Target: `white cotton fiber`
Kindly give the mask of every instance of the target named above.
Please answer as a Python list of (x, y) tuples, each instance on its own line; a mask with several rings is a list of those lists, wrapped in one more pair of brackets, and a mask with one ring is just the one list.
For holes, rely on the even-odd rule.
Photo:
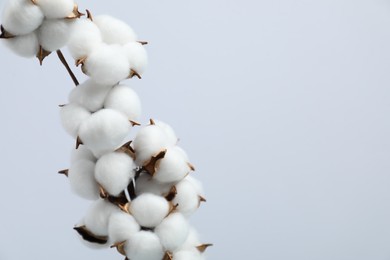
[(202, 260), (203, 258), (200, 252), (198, 252), (194, 250), (182, 250), (173, 253), (173, 260)]
[(118, 85), (111, 89), (111, 90), (108, 94), (105, 100), (104, 105), (105, 108), (110, 108), (119, 111), (123, 113), (127, 116), (129, 120), (137, 121), (141, 115), (141, 102), (139, 97), (133, 89), (128, 86), (124, 85)]
[(163, 219), (168, 215), (170, 208), (168, 201), (164, 198), (153, 194), (145, 193), (140, 195), (131, 202), (129, 210), (130, 212), (141, 226), (149, 228), (152, 228), (160, 224)]
[(173, 185), (172, 183), (162, 183), (157, 181), (153, 178), (147, 173), (142, 173), (136, 181), (135, 190), (137, 195), (139, 195), (145, 193), (151, 193), (153, 194), (162, 196), (168, 194)]
[(77, 149), (73, 149), (71, 155), (71, 163), (74, 163), (78, 161), (84, 161), (82, 160), (90, 161), (95, 163), (97, 159), (89, 149), (83, 145), (82, 145)]
[(155, 125), (156, 125), (161, 128), (162, 128), (165, 133), (167, 137), (167, 141), (169, 144), (170, 145), (176, 145), (178, 141), (178, 139), (172, 127), (168, 124), (162, 121), (158, 120), (154, 120)]
[(136, 163), (142, 167), (150, 158), (166, 148), (169, 144), (167, 140), (167, 137), (164, 131), (159, 127), (155, 125), (148, 125), (148, 126), (141, 128), (138, 132), (132, 144), (136, 154)]
[(74, 8), (74, 4), (73, 0), (34, 0), (41, 9), (47, 19), (57, 19), (64, 18), (72, 14), (72, 12)]
[(194, 187), (189, 181), (185, 180), (184, 180), (175, 185), (177, 192), (176, 196), (175, 197), (172, 201), (174, 205), (178, 203), (177, 211), (182, 213), (184, 216), (188, 217), (191, 215), (198, 209), (200, 201), (199, 195)]
[(201, 242), (199, 238), (199, 235), (195, 228), (191, 227), (190, 226), (189, 232), (187, 238), (183, 244), (182, 243), (181, 249), (186, 249), (190, 250), (195, 248), (200, 245), (201, 245)]
[(96, 25), (91, 20), (87, 19), (77, 19), (73, 24), (71, 28), (71, 32), (70, 37), (68, 43), (68, 48), (72, 57), (76, 60), (87, 57), (90, 53), (102, 43), (102, 39), (100, 31)]
[(68, 179), (70, 183), (71, 188), (76, 194), (85, 199), (94, 200), (99, 199), (99, 188), (97, 182), (95, 181), (94, 174), (95, 165), (93, 162), (85, 160), (74, 161), (71, 166), (68, 172)]
[(196, 191), (198, 195), (204, 197), (204, 191), (202, 183), (197, 179), (190, 175), (189, 175), (183, 180), (187, 181), (192, 184), (193, 187)]
[(102, 84), (113, 85), (125, 79), (129, 76), (130, 72), (130, 65), (124, 54), (123, 48), (118, 45), (110, 45), (102, 44), (93, 50), (88, 56), (84, 64), (83, 71), (94, 80)]
[(33, 57), (35, 57), (39, 50), (39, 43), (37, 35), (35, 32), (30, 33), (25, 35), (21, 35), (13, 38), (7, 39), (3, 41), (7, 47), (13, 51), (16, 54), (20, 56), (28, 58)]
[(153, 233), (149, 231), (141, 231), (131, 236), (129, 240), (125, 244), (124, 250), (128, 259), (135, 260), (159, 260), (163, 259), (164, 253), (163, 249), (161, 245), (158, 237)]
[(107, 95), (113, 86), (109, 85), (103, 85), (98, 83), (91, 79), (88, 79), (77, 87), (73, 88), (69, 95), (69, 102), (78, 104), (82, 106), (91, 112), (94, 112), (102, 108)]
[(126, 57), (127, 57), (130, 64), (131, 68), (135, 71), (140, 75), (142, 75), (146, 69), (148, 62), (148, 58), (147, 53), (145, 48), (141, 43), (137, 42), (131, 42), (124, 45), (124, 50)]
[(21, 35), (28, 34), (32, 32), (40, 26), (44, 18), (44, 16), (40, 8), (32, 3), (32, 1), (22, 0), (9, 0), (3, 10), (2, 17), (2, 24), (6, 31), (16, 36)]
[(137, 37), (135, 33), (131, 27), (124, 22), (118, 19), (111, 16), (105, 15), (100, 15), (93, 18), (94, 23), (98, 26), (101, 32), (102, 36), (104, 42), (108, 44), (118, 44), (123, 45), (129, 42), (136, 41)]
[(52, 52), (62, 48), (66, 45), (69, 39), (70, 35), (70, 27), (72, 22), (74, 21), (62, 19), (61, 20), (57, 19), (52, 19), (48, 20), (44, 20), (42, 24), (38, 30), (38, 36), (40, 44), (44, 50)]
[(115, 212), (119, 212), (120, 210), (118, 207), (111, 203), (104, 200), (99, 200), (94, 202), (88, 210), (84, 218), (84, 222), (87, 229), (89, 230), (94, 234), (100, 236), (108, 236), (108, 229), (109, 219), (111, 215)]
[(95, 173), (95, 177), (97, 181), (110, 195), (117, 196), (126, 189), (128, 185), (134, 176), (134, 170), (136, 166), (132, 158), (128, 155), (124, 153), (120, 152), (111, 152), (113, 153), (108, 153), (99, 158), (96, 164)]
[(166, 217), (154, 230), (156, 234), (159, 238), (164, 249), (172, 252), (180, 248), (186, 240), (189, 234), (189, 226), (187, 221), (184, 216), (180, 213), (173, 213)]
[(186, 160), (183, 156), (181, 152), (176, 149), (175, 147), (168, 148), (164, 158), (158, 161), (156, 166), (157, 170), (153, 177), (158, 181), (166, 183), (179, 181), (183, 179), (191, 170)]
[(77, 137), (80, 125), (88, 119), (91, 115), (91, 113), (84, 108), (76, 104), (74, 104), (70, 103), (70, 104), (64, 106), (60, 108), (60, 116), (62, 125), (68, 134), (75, 138)]
[(108, 230), (108, 234), (110, 238), (111, 243), (118, 243), (129, 239), (130, 236), (140, 231), (140, 227), (139, 225), (134, 218), (134, 217), (129, 214), (125, 212), (121, 211), (122, 212), (115, 212), (110, 216), (109, 221)]
[(121, 113), (111, 109), (103, 109), (94, 113), (86, 120), (80, 125), (79, 132), (79, 136), (83, 144), (87, 146), (94, 154), (94, 155), (98, 157), (106, 152), (113, 151), (119, 147), (123, 142), (125, 138), (131, 129), (131, 125), (127, 118)]

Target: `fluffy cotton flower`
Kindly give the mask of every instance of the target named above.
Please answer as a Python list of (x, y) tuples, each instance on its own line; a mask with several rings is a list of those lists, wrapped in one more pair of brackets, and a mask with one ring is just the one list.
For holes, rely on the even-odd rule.
[(111, 90), (108, 94), (104, 103), (104, 107), (113, 109), (121, 112), (125, 114), (129, 119), (134, 121), (138, 120), (141, 114), (141, 102), (136, 92), (128, 86), (124, 85), (118, 85), (111, 89)]
[(76, 60), (87, 57), (90, 53), (102, 43), (102, 39), (99, 28), (93, 22), (88, 19), (77, 19), (74, 23), (71, 28), (71, 34), (67, 45), (71, 55)]
[(4, 40), (5, 45), (9, 48), (16, 54), (20, 56), (28, 58), (36, 56), (39, 50), (39, 43), (37, 35), (34, 31), (31, 33)]
[(176, 186), (177, 193), (173, 201), (174, 204), (178, 204), (177, 211), (182, 213), (187, 217), (188, 217), (194, 213), (198, 208), (199, 207), (200, 199), (199, 195), (191, 182), (187, 180), (182, 180), (184, 181), (179, 182)]
[(138, 132), (132, 144), (136, 154), (136, 163), (142, 166), (146, 162), (153, 156), (162, 150), (166, 148), (169, 144), (167, 140), (167, 137), (164, 131), (159, 127), (155, 125), (148, 125), (148, 126), (141, 128)]
[(77, 137), (79, 129), (81, 124), (87, 120), (91, 115), (91, 113), (84, 108), (76, 104), (71, 103), (60, 108), (60, 113), (61, 121), (62, 125), (68, 134), (75, 138)]
[(84, 65), (83, 70), (86, 74), (96, 81), (102, 84), (113, 85), (125, 79), (129, 76), (130, 72), (130, 65), (128, 60), (127, 60), (122, 47), (118, 45), (110, 45), (102, 44), (96, 48), (90, 53), (85, 61)]
[(141, 226), (149, 228), (152, 228), (160, 224), (163, 219), (168, 215), (170, 208), (168, 201), (164, 198), (153, 194), (145, 193), (140, 195), (131, 202), (129, 210), (130, 212)]
[(78, 149), (74, 149), (72, 150), (71, 159), (71, 163), (84, 160), (93, 162), (94, 163), (95, 163), (97, 159), (96, 158), (93, 154), (88, 148), (84, 146), (80, 146)]
[(124, 45), (124, 52), (130, 63), (131, 68), (135, 71), (140, 75), (142, 75), (146, 69), (148, 61), (148, 58), (147, 53), (144, 47), (141, 43), (137, 42), (131, 42)]
[[(172, 127), (168, 124), (162, 121), (158, 120), (154, 120), (155, 125), (161, 128), (162, 128), (165, 133), (167, 137), (167, 142), (172, 146), (177, 144), (178, 140), (178, 139), (175, 132)], [(188, 157), (187, 158), (188, 160)]]
[(111, 85), (103, 85), (91, 79), (88, 79), (77, 87), (72, 89), (69, 95), (69, 102), (78, 104), (82, 106), (91, 112), (94, 112), (102, 108), (103, 108), (103, 104), (106, 97), (112, 87)]
[(95, 200), (99, 198), (99, 190), (97, 182), (95, 181), (94, 174), (95, 165), (93, 162), (85, 160), (80, 160), (73, 162), (68, 172), (68, 177), (70, 184), (72, 190), (78, 195), (83, 198), (91, 200)]
[(108, 236), (108, 229), (109, 219), (111, 215), (115, 212), (119, 212), (120, 210), (118, 207), (104, 200), (99, 200), (92, 204), (92, 205), (87, 212), (84, 218), (84, 222), (87, 229), (91, 231), (94, 234), (98, 236)]
[(186, 240), (188, 236), (189, 232), (189, 226), (187, 221), (181, 213), (173, 213), (164, 219), (155, 229), (156, 234), (159, 238), (163, 247), (167, 250), (172, 252), (176, 250), (181, 247)]
[(124, 248), (127, 258), (134, 260), (160, 260), (164, 257), (164, 252), (158, 237), (153, 233), (149, 231), (141, 231), (131, 236), (126, 242)]
[(198, 252), (194, 250), (182, 250), (173, 253), (173, 260), (202, 260), (203, 258), (200, 252)]
[(122, 21), (111, 16), (107, 15), (101, 15), (94, 17), (93, 21), (99, 28), (101, 32), (102, 36), (104, 42), (108, 44), (120, 44), (122, 45), (137, 40), (137, 36), (131, 27)]
[(35, 0), (36, 4), (40, 7), (46, 18), (50, 19), (63, 18), (67, 17), (67, 16), (71, 15), (72, 12), (74, 7), (74, 3), (73, 0), (54, 0), (56, 1), (50, 0)]
[(74, 21), (62, 19), (61, 20), (57, 19), (51, 20), (44, 20), (42, 24), (38, 30), (38, 36), (40, 44), (44, 50), (52, 52), (62, 48), (66, 45), (69, 39), (70, 35), (70, 27), (72, 22)]
[(98, 157), (106, 152), (113, 151), (120, 146), (129, 132), (131, 127), (131, 125), (127, 118), (121, 113), (111, 109), (102, 109), (92, 115), (80, 125), (79, 136), (83, 144), (87, 146), (94, 154), (94, 155)]
[(143, 173), (137, 178), (135, 187), (135, 191), (137, 195), (139, 195), (145, 193), (150, 193), (161, 196), (167, 194), (170, 190), (174, 184), (170, 183), (163, 183), (159, 182), (152, 178), (149, 174), (145, 173)]
[(140, 227), (139, 225), (134, 218), (134, 217), (124, 212), (114, 212), (110, 217), (109, 219), (108, 232), (111, 243), (116, 243), (124, 241), (129, 239), (131, 235), (132, 235), (140, 231)]
[(38, 28), (41, 24), (44, 18), (44, 16), (40, 8), (32, 3), (32, 1), (22, 0), (9, 0), (3, 10), (2, 18), (2, 22), (4, 27), (6, 31), (14, 35), (21, 35), (28, 34), (32, 32)]
[(158, 181), (163, 182), (174, 182), (182, 180), (190, 171), (190, 167), (180, 151), (177, 151), (176, 146), (168, 148), (164, 158), (158, 160), (156, 165), (157, 171), (153, 177)]
[(131, 180), (134, 176), (134, 170), (136, 166), (132, 158), (128, 155), (124, 153), (120, 152), (114, 152), (106, 154), (99, 158), (96, 164), (95, 173), (95, 177), (98, 182), (110, 195), (117, 196), (126, 189)]

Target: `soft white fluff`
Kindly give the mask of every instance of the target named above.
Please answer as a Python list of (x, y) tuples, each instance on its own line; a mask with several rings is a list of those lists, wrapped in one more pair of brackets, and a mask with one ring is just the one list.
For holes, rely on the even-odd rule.
[(124, 212), (114, 212), (110, 217), (109, 219), (108, 232), (111, 244), (122, 242), (129, 239), (131, 235), (132, 235), (140, 231), (140, 227), (139, 225), (134, 218), (134, 217)]
[(160, 196), (155, 195), (153, 194), (145, 193), (140, 195), (132, 201), (129, 208), (130, 212), (141, 226), (145, 227), (152, 228), (160, 224), (163, 219), (168, 215), (170, 208), (169, 204), (166, 199)]
[(90, 150), (85, 146), (81, 145), (78, 149), (72, 149), (71, 158), (71, 163), (84, 160), (93, 162), (95, 163), (97, 159), (96, 158)]
[(28, 34), (32, 32), (38, 28), (41, 24), (44, 18), (44, 16), (40, 8), (32, 3), (31, 1), (23, 0), (9, 0), (5, 6), (3, 10), (2, 17), (2, 24), (6, 30), (10, 33), (14, 35), (21, 35)]
[(31, 33), (4, 40), (3, 41), (7, 47), (11, 49), (14, 53), (20, 56), (28, 58), (33, 57), (35, 57), (39, 50), (39, 43), (37, 35), (34, 31)]
[(124, 22), (118, 19), (108, 15), (100, 15), (93, 18), (94, 22), (99, 28), (101, 32), (104, 42), (108, 44), (120, 44), (122, 45), (137, 40), (137, 36), (131, 27)]
[(183, 156), (181, 152), (176, 149), (175, 147), (168, 148), (164, 158), (157, 162), (157, 170), (154, 176), (154, 178), (158, 181), (166, 183), (180, 181), (190, 172), (190, 168), (186, 160)]
[(181, 249), (186, 249), (190, 250), (195, 248), (200, 245), (201, 245), (201, 242), (199, 238), (199, 235), (196, 229), (190, 226), (189, 231), (187, 238), (183, 244), (182, 243)]
[(84, 108), (76, 104), (74, 104), (70, 103), (70, 104), (64, 106), (60, 108), (60, 116), (62, 125), (68, 134), (75, 138), (77, 137), (79, 129), (81, 124), (87, 120), (91, 115), (91, 113)]
[(197, 194), (204, 197), (204, 191), (202, 183), (197, 179), (191, 175), (187, 175), (189, 176), (186, 176), (185, 180), (191, 183), (195, 190), (196, 190)]
[(35, 0), (38, 6), (40, 7), (46, 18), (51, 19), (55, 19), (64, 18), (72, 14), (73, 8), (74, 8), (74, 4), (73, 0)]
[(115, 212), (119, 212), (120, 210), (118, 207), (111, 203), (104, 200), (99, 200), (94, 202), (88, 210), (84, 217), (84, 221), (86, 228), (94, 234), (100, 236), (108, 236), (108, 225), (110, 216)]
[(198, 252), (194, 250), (182, 250), (173, 253), (173, 260), (202, 260), (203, 258), (200, 252)]
[(67, 45), (71, 55), (76, 60), (87, 56), (96, 48), (102, 43), (102, 39), (99, 28), (93, 22), (88, 19), (77, 19), (73, 24), (71, 28), (71, 34)]
[(73, 21), (61, 19), (62, 20), (56, 19), (49, 20), (44, 20), (42, 24), (38, 30), (38, 36), (40, 44), (44, 50), (49, 51), (55, 51), (64, 47), (67, 43), (69, 39), (70, 35), (70, 26)]
[(132, 158), (128, 155), (124, 153), (120, 152), (113, 152), (104, 155), (100, 157), (96, 164), (95, 173), (95, 177), (98, 183), (102, 185), (103, 187), (110, 195), (117, 196), (124, 190), (126, 189), (131, 180), (134, 176), (134, 170), (136, 166)]
[(111, 89), (113, 85), (103, 85), (98, 83), (91, 79), (88, 79), (77, 87), (72, 89), (69, 95), (69, 102), (78, 104), (84, 107), (89, 111), (94, 112), (102, 108), (107, 95)]
[(159, 238), (164, 249), (172, 252), (176, 250), (181, 247), (186, 240), (189, 234), (189, 226), (187, 221), (184, 216), (180, 213), (173, 213), (164, 219), (155, 229), (156, 234)]
[(71, 189), (78, 195), (83, 198), (91, 200), (95, 200), (99, 198), (99, 188), (97, 182), (95, 181), (94, 174), (95, 165), (93, 162), (85, 160), (79, 160), (72, 163), (68, 173), (68, 179), (70, 183)]
[(108, 94), (105, 100), (104, 105), (105, 108), (110, 108), (114, 109), (123, 113), (131, 120), (136, 121), (140, 118), (141, 114), (141, 102), (139, 97), (133, 89), (128, 86), (124, 85), (118, 85), (111, 89), (111, 90)]
[(131, 69), (135, 70), (138, 74), (142, 75), (146, 69), (148, 62), (148, 58), (147, 53), (145, 48), (141, 43), (137, 42), (131, 42), (124, 45), (125, 56), (126, 55), (130, 63)]
[(199, 195), (193, 185), (187, 180), (183, 180), (176, 185), (177, 193), (173, 201), (174, 204), (178, 204), (178, 207), (175, 209), (187, 217), (191, 215), (198, 209), (200, 201)]
[(122, 47), (118, 45), (110, 45), (102, 44), (93, 50), (88, 56), (85, 62), (84, 70), (86, 74), (96, 81), (102, 84), (113, 85), (125, 79), (129, 76), (130, 72), (130, 65), (128, 60), (127, 60)]
[(178, 140), (177, 136), (172, 127), (168, 124), (162, 121), (158, 120), (154, 120), (155, 124), (156, 125), (162, 128), (165, 133), (167, 137), (167, 140), (168, 144), (173, 146), (177, 144)]
[(141, 166), (146, 162), (154, 155), (155, 155), (168, 146), (167, 137), (164, 131), (159, 127), (155, 125), (148, 125), (148, 126), (141, 128), (138, 132), (132, 144), (136, 154), (136, 163)]
[(96, 157), (99, 157), (106, 152), (113, 151), (117, 148), (123, 143), (125, 138), (131, 129), (131, 125), (127, 118), (121, 113), (111, 109), (102, 109), (92, 115), (80, 125), (79, 132), (79, 136), (84, 145), (86, 145), (93, 152)]
[(166, 195), (170, 190), (174, 184), (170, 183), (162, 183), (157, 181), (153, 178), (147, 173), (142, 173), (139, 177), (136, 182), (136, 186), (135, 190), (137, 195), (139, 195), (145, 193), (151, 193), (157, 195)]
[(141, 231), (131, 236), (129, 240), (125, 244), (124, 248), (127, 258), (134, 260), (160, 260), (164, 257), (164, 252), (158, 237), (153, 233), (149, 231)]

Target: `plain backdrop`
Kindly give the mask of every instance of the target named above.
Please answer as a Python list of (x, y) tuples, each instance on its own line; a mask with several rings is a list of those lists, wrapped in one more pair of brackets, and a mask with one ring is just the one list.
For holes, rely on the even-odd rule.
[[(194, 175), (204, 183), (207, 201), (191, 219), (191, 223), (198, 229), (204, 242), (215, 243), (207, 252), (208, 259), (217, 260), (390, 260), (390, 0), (187, 0), (139, 1), (129, 0), (93, 1), (79, 0), (80, 9), (88, 9), (94, 14), (110, 14), (130, 24), (142, 40), (149, 41), (148, 49), (150, 65), (142, 80), (127, 81), (139, 94), (143, 103), (143, 124), (150, 118), (160, 119), (172, 125), (180, 138), (180, 144), (188, 153), (196, 169)], [(48, 57), (41, 68), (36, 60), (17, 57), (1, 44), (0, 55), (0, 260), (41, 259), (67, 260), (72, 259), (123, 259), (114, 249), (93, 250), (83, 246), (72, 228), (83, 216), (89, 204), (71, 192), (66, 178), (55, 173), (69, 166), (69, 156), (75, 142), (60, 128), (58, 104), (67, 103), (67, 95), (73, 87), (72, 82), (55, 55)], [(80, 80), (86, 79), (79, 70), (74, 68)]]

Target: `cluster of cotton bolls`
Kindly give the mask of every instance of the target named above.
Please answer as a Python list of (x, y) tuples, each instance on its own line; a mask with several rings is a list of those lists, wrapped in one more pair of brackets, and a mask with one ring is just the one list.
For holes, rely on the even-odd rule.
[(144, 46), (147, 42), (138, 41), (136, 34), (127, 24), (115, 18), (105, 15), (93, 17), (87, 9), (87, 18), (82, 18), (77, 6), (72, 0), (10, 0), (6, 5), (3, 13), (0, 39), (4, 39), (7, 46), (17, 54), (26, 57), (37, 56), (41, 62), (51, 52), (66, 46), (76, 63), (89, 78), (81, 84), (75, 81), (76, 86), (69, 94), (67, 104), (60, 106), (60, 115), (63, 128), (75, 139), (76, 147), (72, 152), (70, 168), (59, 172), (67, 176), (72, 190), (82, 198), (93, 201), (91, 206), (75, 229), (84, 243), (93, 247), (114, 247), (129, 260), (189, 260), (206, 259), (203, 253), (210, 244), (201, 243), (196, 230), (190, 226), (188, 219), (199, 207), (204, 198), (202, 184), (189, 174), (195, 170), (186, 153), (178, 144), (178, 139), (173, 129), (167, 124), (161, 121), (151, 119), (149, 124), (140, 128), (131, 142), (128, 140), (130, 132), (140, 118), (141, 110), (141, 103), (136, 91), (121, 82), (134, 76), (141, 78), (147, 64), (147, 56)]

